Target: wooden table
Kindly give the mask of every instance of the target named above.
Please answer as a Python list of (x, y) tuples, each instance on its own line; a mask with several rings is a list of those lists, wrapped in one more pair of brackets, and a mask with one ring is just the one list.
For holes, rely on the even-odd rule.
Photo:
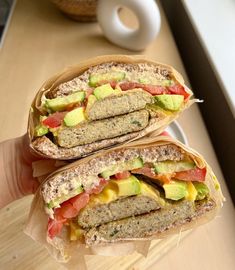
[[(109, 42), (103, 37), (100, 29), (97, 24), (80, 24), (66, 18), (59, 12), (46, 0), (18, 0), (13, 15), (3, 46), (0, 52), (0, 98), (1, 102), (0, 113), (0, 124), (1, 128), (0, 140), (11, 138), (21, 135), (26, 131), (28, 112), (31, 102), (37, 90), (47, 78), (69, 65), (75, 64), (82, 60), (93, 56), (105, 54), (133, 54), (133, 52), (119, 48)], [(120, 258), (109, 258), (91, 257), (87, 258), (88, 269), (146, 269), (151, 270), (155, 269), (176, 270), (186, 269), (195, 270), (219, 270), (223, 269), (230, 270), (235, 269), (235, 227), (234, 210), (217, 160), (198, 108), (196, 104), (180, 117), (179, 122), (187, 135), (190, 145), (203, 154), (214, 170), (222, 185), (223, 192), (228, 200), (217, 218), (208, 224), (196, 229), (183, 240), (179, 241), (179, 236), (163, 241), (153, 241), (148, 258), (135, 254)], [(26, 220), (32, 196), (28, 196), (11, 204), (0, 211), (1, 226), (0, 231), (0, 269), (8, 270), (13, 269), (64, 269), (54, 261), (40, 245), (34, 242), (22, 232)], [(158, 38), (141, 53), (151, 58), (172, 65), (186, 77), (186, 74), (164, 15), (162, 13), (162, 27)], [(132, 17), (123, 15), (129, 24), (133, 22)], [(168, 251), (173, 245), (174, 249)], [(207, 104), (200, 104), (201, 107)]]

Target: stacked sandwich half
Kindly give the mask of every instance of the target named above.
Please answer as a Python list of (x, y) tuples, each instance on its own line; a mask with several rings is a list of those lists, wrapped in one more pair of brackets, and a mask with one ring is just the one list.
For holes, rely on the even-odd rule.
[[(41, 185), (37, 197), (41, 201), (43, 219), (41, 228), (44, 232), (44, 237), (51, 246), (64, 254), (66, 249), (84, 244), (88, 247), (135, 240), (155, 239), (187, 229), (203, 223), (214, 217), (221, 205), (223, 198), (219, 184), (211, 169), (202, 157), (197, 152), (166, 136), (146, 137), (152, 132), (159, 135), (171, 121), (177, 118), (180, 113), (194, 102), (191, 91), (185, 86), (181, 75), (171, 67), (136, 57), (120, 56), (103, 56), (84, 62), (57, 75), (46, 82), (39, 91), (32, 105), (29, 118), (29, 136), (31, 149), (43, 157), (64, 160), (68, 160), (69, 164), (50, 175)], [(32, 206), (31, 217), (36, 210)]]

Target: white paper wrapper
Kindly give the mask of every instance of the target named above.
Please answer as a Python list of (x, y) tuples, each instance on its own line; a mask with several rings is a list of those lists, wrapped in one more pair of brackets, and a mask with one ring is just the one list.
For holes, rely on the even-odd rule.
[[(162, 70), (166, 70), (177, 83), (183, 86), (192, 98), (193, 93), (184, 83), (183, 77), (176, 71), (173, 67), (146, 59), (142, 56), (111, 55), (107, 55), (98, 57), (82, 62), (76, 66), (70, 67), (46, 81), (43, 85), (39, 90), (33, 102), (29, 113), (28, 128), (28, 133), (30, 144), (31, 149), (39, 155), (46, 158), (60, 159), (63, 160), (76, 159), (82, 157), (75, 154), (72, 148), (65, 154), (58, 154), (57, 146), (50, 150), (50, 154), (46, 154), (41, 151), (38, 151), (38, 148), (32, 143), (35, 139), (34, 134), (35, 127), (39, 124), (39, 116), (43, 111), (41, 103), (42, 98), (49, 92), (54, 90), (59, 85), (76, 77), (89, 68), (93, 66), (108, 62), (118, 62), (130, 64), (141, 63), (148, 63), (154, 65)], [(190, 98), (192, 99), (187, 100), (179, 111), (175, 112), (159, 112), (157, 117), (157, 121), (152, 122), (144, 129), (136, 133), (135, 137), (131, 139), (126, 140), (123, 142), (129, 142), (140, 138), (153, 131), (157, 134), (159, 134), (174, 120), (186, 109), (198, 100)], [(97, 146), (92, 152), (100, 151), (100, 149), (113, 147), (116, 143), (109, 144), (105, 143), (106, 144)], [(87, 150), (86, 154), (81, 155), (86, 156), (92, 153)], [(89, 148), (85, 145), (81, 147), (84, 149), (88, 149)], [(47, 148), (49, 146), (44, 145), (43, 148)]]
[(55, 171), (59, 168), (64, 166), (68, 164), (68, 162), (64, 161), (52, 160), (46, 159), (42, 159), (44, 160), (39, 160), (35, 161), (32, 163), (33, 175), (34, 178), (37, 178), (38, 182), (41, 183), (44, 181), (49, 174)]
[(199, 168), (207, 167), (207, 172), (205, 182), (210, 191), (210, 197), (216, 204), (215, 208), (202, 216), (200, 216), (190, 222), (162, 233), (156, 235), (148, 239), (114, 243), (112, 244), (105, 244), (100, 246), (86, 247), (85, 244), (79, 243), (71, 243), (66, 240), (56, 237), (52, 240), (47, 237), (47, 225), (48, 217), (45, 212), (43, 199), (39, 188), (32, 203), (28, 221), (25, 231), (25, 233), (46, 247), (53, 258), (60, 262), (68, 262), (66, 265), (72, 270), (74, 266), (78, 269), (86, 269), (84, 255), (120, 256), (130, 254), (136, 251), (146, 256), (149, 248), (151, 239), (160, 239), (174, 234), (178, 234), (185, 230), (191, 229), (207, 222), (216, 216), (218, 210), (222, 207), (222, 203), (224, 199), (217, 180), (211, 169), (202, 156), (192, 149), (171, 138), (163, 136), (160, 136), (155, 138), (143, 138), (140, 140), (121, 146), (98, 153), (97, 154), (77, 161), (59, 169), (44, 180), (47, 181), (54, 176), (64, 171), (75, 167), (87, 162), (91, 159), (105, 155), (109, 152), (124, 148), (145, 148), (150, 146), (154, 146), (170, 144), (178, 145), (187, 155), (191, 157)]
[(50, 244), (51, 240), (47, 236), (47, 223), (48, 217), (44, 210), (44, 203), (39, 191), (35, 196), (31, 208), (30, 214), (27, 225), (24, 232), (34, 240), (40, 243), (45, 246), (52, 257), (56, 260), (62, 263), (67, 263), (64, 265), (70, 269), (87, 269), (86, 266), (84, 255), (91, 255), (114, 256), (123, 256), (131, 254), (135, 251), (147, 257), (148, 250), (150, 245), (150, 240), (142, 241), (131, 241), (124, 243), (117, 243), (101, 246), (90, 247), (86, 247), (85, 244), (80, 244), (72, 245), (64, 250), (64, 245), (58, 240), (56, 244), (57, 248), (62, 244), (61, 250), (55, 248), (55, 243)]

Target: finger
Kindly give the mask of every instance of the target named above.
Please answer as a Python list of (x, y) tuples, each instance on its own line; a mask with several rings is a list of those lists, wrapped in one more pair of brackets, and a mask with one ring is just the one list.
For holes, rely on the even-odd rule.
[(24, 158), (27, 163), (30, 164), (34, 161), (36, 161), (41, 159), (43, 158), (33, 152), (30, 147), (29, 144), (29, 139), (27, 134), (24, 135), (18, 138), (20, 142), (20, 147), (22, 151), (23, 155)]

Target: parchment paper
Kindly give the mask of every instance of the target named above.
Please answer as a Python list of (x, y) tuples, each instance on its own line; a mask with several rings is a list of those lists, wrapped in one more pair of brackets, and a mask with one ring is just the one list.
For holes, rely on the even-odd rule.
[(58, 261), (62, 263), (67, 262), (68, 269), (86, 269), (84, 255), (91, 255), (118, 256), (130, 254), (135, 251), (146, 256), (149, 248), (151, 239), (160, 239), (171, 235), (180, 233), (182, 231), (194, 228), (214, 218), (221, 207), (224, 199), (220, 188), (215, 188), (219, 186), (218, 182), (210, 167), (206, 162), (202, 156), (192, 149), (169, 137), (163, 136), (151, 138), (143, 138), (140, 140), (114, 148), (115, 149), (104, 150), (96, 154), (74, 162), (57, 170), (45, 179), (44, 181), (48, 181), (56, 175), (62, 173), (62, 172), (84, 164), (97, 157), (105, 155), (111, 151), (126, 148), (146, 148), (152, 146), (164, 145), (169, 144), (173, 144), (181, 148), (187, 155), (191, 157), (199, 168), (207, 167), (207, 172), (205, 182), (210, 191), (210, 196), (216, 203), (216, 208), (203, 216), (199, 217), (192, 221), (181, 226), (156, 235), (148, 239), (141, 240), (137, 240), (91, 247), (87, 247), (82, 243), (70, 243), (61, 238), (56, 237), (52, 240), (47, 237), (47, 225), (48, 217), (45, 212), (43, 199), (39, 188), (33, 200), (27, 224), (25, 229), (25, 233), (46, 247), (50, 254)]
[[(171, 75), (174, 80), (184, 87), (191, 97), (193, 94), (191, 90), (185, 85), (182, 75), (176, 71), (173, 67), (160, 63), (153, 61), (147, 59), (141, 56), (113, 55), (106, 55), (93, 58), (83, 62), (75, 66), (69, 67), (62, 72), (54, 76), (45, 82), (38, 92), (33, 102), (29, 113), (28, 128), (28, 133), (30, 144), (31, 149), (39, 155), (46, 158), (61, 159), (61, 160), (74, 159), (77, 157), (75, 156), (59, 158), (52, 155), (46, 155), (34, 148), (32, 142), (34, 138), (34, 131), (35, 127), (39, 124), (39, 115), (45, 112), (41, 105), (42, 97), (46, 95), (50, 91), (54, 90), (57, 86), (76, 77), (86, 70), (92, 66), (98, 65), (102, 63), (109, 62), (118, 62), (134, 64), (135, 63), (147, 63), (155, 65), (162, 69), (167, 70)], [(153, 131), (157, 134), (159, 134), (174, 120), (186, 109), (198, 100), (194, 99), (189, 99), (184, 105), (180, 111), (172, 113), (162, 113), (158, 115), (158, 120), (154, 123), (150, 124), (143, 130), (137, 133), (136, 137), (127, 141), (129, 142), (140, 138)], [(98, 148), (97, 151), (101, 151)], [(89, 155), (90, 153), (85, 154)], [(110, 146), (109, 148), (114, 146)]]

